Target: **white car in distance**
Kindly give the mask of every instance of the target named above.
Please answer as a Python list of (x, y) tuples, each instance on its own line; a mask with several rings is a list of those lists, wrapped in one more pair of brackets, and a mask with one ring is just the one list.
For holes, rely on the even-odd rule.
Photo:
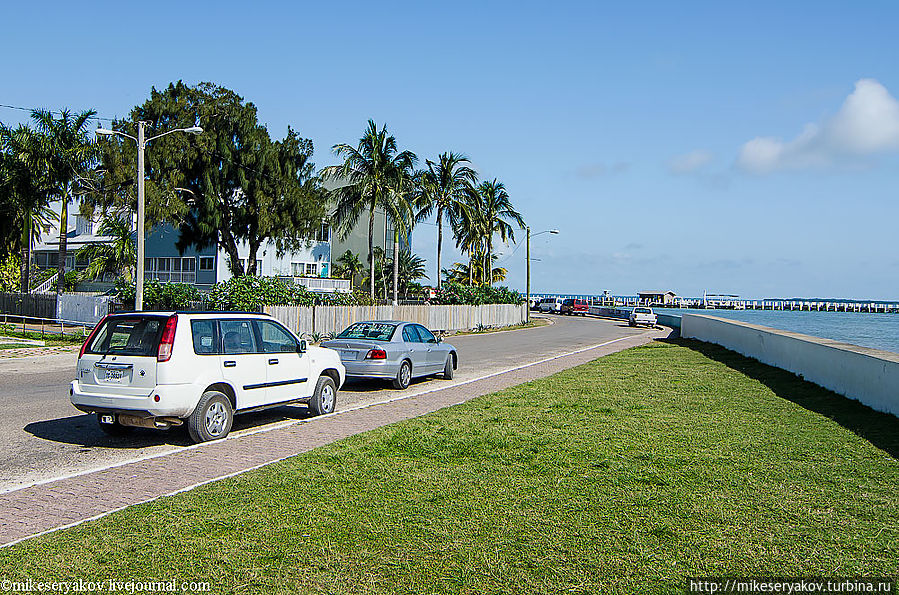
[(290, 403), (305, 403), (313, 415), (333, 413), (338, 389), (344, 384), (346, 372), (336, 351), (309, 346), (271, 316), (255, 313), (221, 312), (200, 313), (178, 312), (137, 312), (109, 315), (97, 325), (82, 347), (70, 391), (71, 403), (81, 411), (96, 415), (101, 429), (110, 434), (120, 434), (132, 427), (163, 429), (186, 424), (192, 440), (200, 442), (225, 438), (231, 429), (234, 415)]
[(645, 307), (635, 307), (631, 312), (629, 316), (629, 326), (633, 327), (643, 325), (651, 327), (655, 326), (657, 323), (657, 317), (651, 308)]

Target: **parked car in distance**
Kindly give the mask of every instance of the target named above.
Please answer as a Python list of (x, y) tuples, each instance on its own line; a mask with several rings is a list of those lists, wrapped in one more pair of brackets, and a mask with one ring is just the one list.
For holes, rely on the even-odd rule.
[(631, 312), (629, 318), (629, 326), (636, 326), (640, 325), (655, 326), (657, 322), (657, 317), (651, 308), (645, 307), (635, 307)]
[(395, 389), (406, 389), (413, 378), (442, 373), (444, 379), (452, 379), (458, 364), (457, 350), (451, 345), (444, 342), (421, 324), (401, 321), (367, 321), (354, 323), (331, 340), (324, 342), (322, 346), (337, 351), (346, 370), (347, 376), (351, 378), (369, 378), (390, 379)]
[(550, 312), (558, 314), (560, 313), (563, 299), (558, 297), (551, 297), (545, 298), (540, 302), (539, 310), (546, 313)]
[(569, 315), (577, 315), (586, 316), (589, 310), (589, 306), (586, 300), (580, 299), (569, 298), (562, 301), (560, 308), (560, 314)]
[(76, 378), (70, 386), (71, 403), (79, 410), (96, 415), (101, 428), (109, 434), (120, 434), (132, 427), (163, 429), (186, 424), (192, 440), (200, 442), (224, 438), (232, 427), (234, 415), (295, 402), (305, 403), (314, 415), (334, 412), (338, 390), (344, 382), (346, 371), (336, 352), (318, 347), (311, 347), (272, 317), (256, 313), (218, 312), (210, 313), (160, 312), (137, 312), (108, 315), (97, 325), (81, 348), (76, 367)]

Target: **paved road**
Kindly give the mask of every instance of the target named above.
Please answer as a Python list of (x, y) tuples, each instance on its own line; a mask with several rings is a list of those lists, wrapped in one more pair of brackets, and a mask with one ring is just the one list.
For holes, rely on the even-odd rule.
[[(78, 413), (68, 401), (68, 388), (77, 354), (64, 354), (0, 361), (0, 470), (0, 492), (26, 484), (102, 467), (150, 455), (179, 450), (191, 443), (182, 427), (166, 432), (138, 429), (126, 438), (110, 438), (98, 429), (94, 417)], [(397, 396), (420, 393), (462, 382), (615, 339), (647, 332), (630, 328), (622, 321), (591, 318), (572, 318), (553, 316), (554, 325), (523, 330), (448, 338), (459, 352), (459, 367), (454, 380), (428, 379), (415, 381), (406, 391), (396, 391), (379, 382), (370, 381), (350, 383), (338, 394), (338, 409), (378, 402)], [(236, 417), (234, 433), (247, 433), (264, 426), (306, 417), (305, 406), (275, 408), (265, 412)]]

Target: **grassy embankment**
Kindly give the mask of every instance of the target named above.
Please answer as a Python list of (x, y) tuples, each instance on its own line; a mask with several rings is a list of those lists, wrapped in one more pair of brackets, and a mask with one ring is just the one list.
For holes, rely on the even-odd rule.
[(542, 380), (522, 385), (423, 417), (350, 438), (253, 472), (111, 515), (103, 519), (0, 550), (0, 578), (174, 578), (211, 581), (215, 593), (356, 592), (402, 592), (633, 593), (680, 592), (688, 575), (895, 575), (899, 558), (899, 422), (778, 371), (713, 346), (658, 344), (619, 353)]

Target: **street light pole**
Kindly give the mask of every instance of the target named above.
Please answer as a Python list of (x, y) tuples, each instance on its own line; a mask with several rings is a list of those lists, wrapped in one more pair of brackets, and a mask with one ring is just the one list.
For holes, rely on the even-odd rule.
[(137, 187), (137, 256), (135, 282), (136, 286), (135, 301), (135, 311), (143, 310), (145, 245), (145, 154), (146, 144), (155, 139), (177, 132), (182, 132), (195, 135), (201, 134), (204, 130), (199, 126), (174, 129), (145, 139), (146, 121), (138, 120), (137, 125), (137, 138), (120, 131), (98, 128), (96, 134), (106, 136), (116, 135), (135, 141), (137, 146), (137, 173), (136, 177)]
[(526, 282), (527, 306), (526, 323), (530, 323), (531, 298), (530, 293), (530, 268), (531, 264), (530, 251), (530, 227), (526, 226), (526, 257), (527, 261), (526, 266)]
[(145, 121), (138, 120), (137, 156), (137, 233), (136, 282), (135, 311), (143, 311), (144, 276), (145, 258), (145, 132)]
[[(530, 310), (531, 306), (530, 293), (531, 295), (530, 286), (530, 270), (531, 266), (530, 247), (531, 232), (529, 226), (526, 226), (526, 257), (527, 261), (526, 266), (526, 282), (527, 304), (527, 311), (526, 322), (530, 323)], [(546, 233), (556, 235), (560, 233), (558, 229), (552, 229), (539, 232), (533, 235), (540, 235)]]

